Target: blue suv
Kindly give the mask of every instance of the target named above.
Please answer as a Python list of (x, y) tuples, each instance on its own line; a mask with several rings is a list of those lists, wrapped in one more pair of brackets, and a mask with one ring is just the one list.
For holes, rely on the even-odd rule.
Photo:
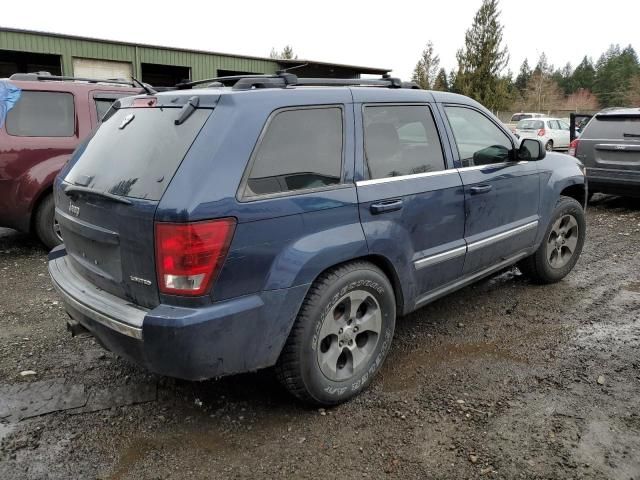
[(536, 283), (554, 283), (568, 274), (578, 260), (585, 238), (586, 183), (582, 166), (574, 157), (546, 152), (537, 139), (516, 140), (488, 110), (467, 97), (448, 93), (423, 91), (392, 78), (373, 80), (302, 79), (290, 74), (221, 78), (207, 85), (182, 84), (175, 90), (118, 99), (94, 134), (81, 145), (55, 181), (56, 214), (65, 243), (50, 253), (49, 272), (67, 308), (70, 329), (88, 329), (106, 348), (161, 375), (197, 380), (273, 367), (287, 389), (306, 402), (328, 405), (345, 401), (368, 387), (390, 349), (396, 319), (446, 294), (517, 263)]

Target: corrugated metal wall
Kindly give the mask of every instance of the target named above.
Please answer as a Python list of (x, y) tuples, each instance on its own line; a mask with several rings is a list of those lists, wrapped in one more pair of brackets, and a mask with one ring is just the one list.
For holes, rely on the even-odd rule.
[(218, 69), (260, 73), (274, 73), (278, 68), (277, 62), (238, 56), (228, 56), (188, 51), (158, 48), (95, 40), (62, 37), (46, 34), (9, 31), (0, 29), (0, 50), (8, 50), (61, 55), (63, 75), (73, 75), (72, 57), (132, 62), (135, 76), (141, 77), (141, 63), (149, 63), (190, 67), (192, 80), (215, 77)]

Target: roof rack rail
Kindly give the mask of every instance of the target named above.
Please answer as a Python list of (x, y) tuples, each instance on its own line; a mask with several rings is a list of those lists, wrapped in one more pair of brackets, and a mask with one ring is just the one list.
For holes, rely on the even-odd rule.
[(35, 73), (18, 73), (12, 74), (9, 78), (10, 80), (23, 81), (80, 81), (90, 83), (104, 83), (133, 86), (137, 86), (134, 82), (130, 82), (123, 79), (97, 79), (80, 77), (51, 75), (49, 72), (39, 72)]
[(404, 82), (399, 79), (386, 75), (378, 79), (354, 79), (332, 78), (299, 78), (293, 74), (285, 72), (279, 72), (278, 74), (272, 75), (244, 75), (220, 77), (206, 79), (178, 84), (174, 87), (179, 90), (184, 89), (189, 89), (195, 86), (203, 84), (232, 84), (234, 90), (245, 90), (267, 88), (284, 88), (288, 86), (368, 86), (392, 88), (398, 88), (419, 89), (419, 86), (413, 82)]

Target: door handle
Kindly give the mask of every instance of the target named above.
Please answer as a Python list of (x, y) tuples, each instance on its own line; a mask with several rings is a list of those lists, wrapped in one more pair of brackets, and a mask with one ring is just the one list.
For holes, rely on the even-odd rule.
[(470, 191), (472, 195), (486, 193), (492, 190), (492, 185), (482, 184), (484, 185), (479, 185), (471, 187)]
[(394, 200), (386, 201), (373, 204), (369, 207), (372, 214), (379, 214), (388, 212), (395, 211), (402, 209), (403, 205), (402, 199), (398, 199)]

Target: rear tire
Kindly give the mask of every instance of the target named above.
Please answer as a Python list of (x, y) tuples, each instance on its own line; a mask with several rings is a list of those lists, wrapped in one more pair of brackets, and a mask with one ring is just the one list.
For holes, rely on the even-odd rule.
[(521, 261), (517, 267), (534, 282), (540, 284), (548, 284), (557, 282), (566, 276), (574, 267), (579, 257), (583, 247), (586, 234), (586, 225), (584, 211), (580, 203), (573, 198), (561, 196), (557, 203), (541, 244), (534, 254)]
[(62, 238), (60, 237), (59, 230), (57, 223), (55, 220), (55, 206), (53, 196), (52, 194), (47, 194), (40, 203), (35, 213), (34, 224), (35, 233), (39, 239), (49, 250), (62, 243)]
[(552, 140), (550, 140), (546, 143), (545, 148), (547, 152), (551, 152), (553, 151), (553, 147), (554, 145)]
[(390, 282), (381, 270), (369, 262), (357, 261), (337, 267), (321, 275), (310, 288), (276, 366), (276, 373), (279, 380), (288, 391), (304, 402), (316, 405), (334, 405), (344, 402), (367, 388), (382, 364), (389, 350), (394, 332), (396, 313), (395, 296)]

